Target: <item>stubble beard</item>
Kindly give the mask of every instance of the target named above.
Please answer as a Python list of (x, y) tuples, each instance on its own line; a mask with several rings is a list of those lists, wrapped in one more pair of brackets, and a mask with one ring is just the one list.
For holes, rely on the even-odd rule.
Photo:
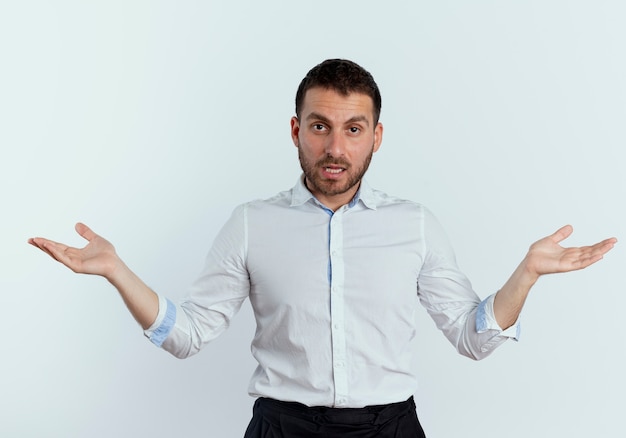
[[(373, 144), (370, 152), (360, 167), (353, 170), (352, 164), (340, 158), (334, 158), (329, 156), (314, 163), (312, 163), (303, 155), (300, 147), (298, 145), (298, 155), (300, 163), (306, 179), (306, 184), (311, 192), (319, 193), (325, 196), (333, 196), (345, 193), (360, 183), (370, 164), (373, 154)], [(344, 183), (333, 180), (326, 180), (320, 177), (318, 172), (320, 168), (331, 166), (341, 166), (348, 175), (348, 180)]]

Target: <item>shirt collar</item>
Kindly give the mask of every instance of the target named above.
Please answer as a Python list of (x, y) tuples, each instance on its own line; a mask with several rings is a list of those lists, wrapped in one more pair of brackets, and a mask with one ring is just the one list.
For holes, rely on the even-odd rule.
[[(361, 182), (359, 189), (348, 205), (350, 209), (360, 201), (369, 209), (376, 210), (377, 206), (377, 197), (374, 191), (364, 179)], [(302, 205), (312, 199), (315, 200), (315, 198), (305, 185), (304, 180), (304, 174), (302, 174), (295, 185), (292, 190), (291, 205), (293, 207)]]

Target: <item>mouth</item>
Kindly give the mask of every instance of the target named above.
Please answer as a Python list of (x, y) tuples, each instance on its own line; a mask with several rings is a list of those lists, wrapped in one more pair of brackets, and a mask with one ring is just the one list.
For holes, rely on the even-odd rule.
[(345, 171), (345, 168), (339, 167), (326, 167), (324, 168), (325, 172), (332, 174), (339, 174), (344, 171)]
[(337, 180), (341, 178), (346, 171), (345, 167), (334, 165), (327, 165), (321, 167), (323, 178), (327, 180)]

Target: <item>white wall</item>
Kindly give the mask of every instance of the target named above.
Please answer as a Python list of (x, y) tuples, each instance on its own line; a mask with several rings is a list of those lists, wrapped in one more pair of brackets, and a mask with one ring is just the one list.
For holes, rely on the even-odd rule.
[[(39, 235), (82, 246), (72, 226), (80, 219), (111, 240), (130, 266), (156, 290), (180, 298), (200, 268), (211, 240), (235, 205), (291, 187), (299, 173), (296, 152), (287, 133), (297, 84), (309, 68), (328, 57), (348, 57), (372, 71), (382, 90), (385, 139), (368, 175), (372, 186), (426, 204), (440, 217), (456, 248), (459, 262), (482, 297), (496, 291), (523, 256), (529, 244), (569, 222), (576, 227), (568, 245), (588, 244), (606, 237), (625, 235), (623, 163), (626, 138), (625, 4), (618, 1), (448, 1), (428, 2), (332, 1), (302, 2), (132, 1), (85, 2), (64, 0), (53, 2), (5, 2), (0, 8), (0, 140), (1, 148), (0, 307), (3, 338), (0, 365), (0, 436), (15, 437), (242, 437), (253, 401), (245, 392), (254, 364), (248, 348), (255, 326), (247, 303), (229, 331), (199, 355), (185, 361), (174, 359), (145, 340), (114, 290), (102, 279), (75, 275), (25, 243), (28, 237)], [(602, 262), (584, 271), (541, 279), (524, 311), (522, 342), (506, 344), (488, 360), (474, 363), (457, 355), (422, 311), (420, 323), (418, 412), (429, 437), (614, 436), (622, 436), (622, 395), (626, 389), (622, 335), (626, 255), (620, 244)]]

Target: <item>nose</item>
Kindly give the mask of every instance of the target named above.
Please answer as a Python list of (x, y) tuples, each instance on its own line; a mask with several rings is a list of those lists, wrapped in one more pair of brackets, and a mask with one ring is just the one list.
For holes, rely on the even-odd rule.
[(327, 136), (325, 147), (325, 151), (328, 156), (335, 157), (341, 157), (345, 154), (346, 144), (346, 139), (342, 132), (337, 130)]

